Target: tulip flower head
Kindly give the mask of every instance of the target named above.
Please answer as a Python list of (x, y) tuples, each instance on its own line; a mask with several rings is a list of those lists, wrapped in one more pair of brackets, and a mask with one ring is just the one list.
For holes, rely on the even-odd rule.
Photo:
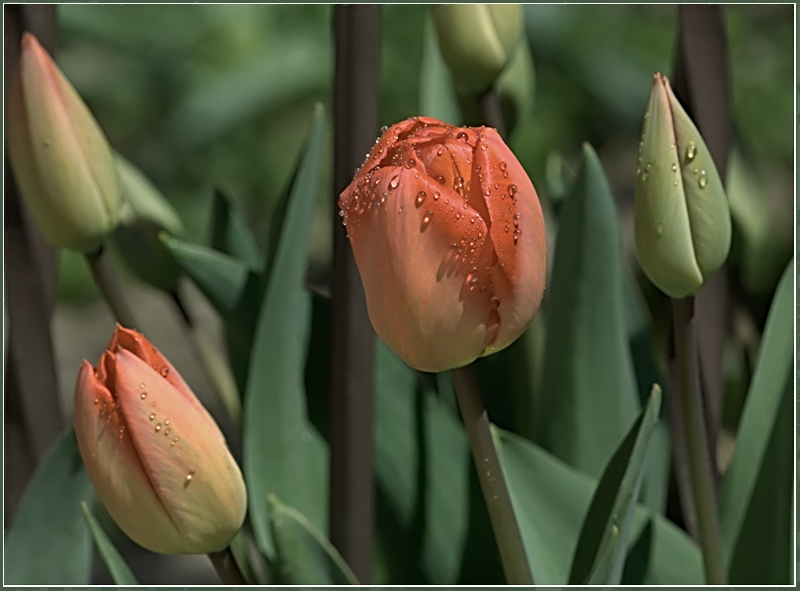
[(673, 93), (666, 77), (656, 74), (648, 101), (640, 146), (635, 199), (635, 241), (638, 260), (645, 274), (658, 288), (673, 298), (682, 298), (696, 293), (722, 266), (730, 249), (732, 229), (729, 205), (717, 170), (700, 133)]
[(369, 316), (377, 333), (410, 366), (425, 371), (441, 371), (469, 364), (477, 358), (506, 348), (524, 332), (541, 302), (545, 283), (546, 261), (545, 230), (541, 207), (533, 185), (521, 165), (493, 128), (457, 128), (431, 118), (414, 117), (386, 129), (349, 186), (340, 194), (339, 203), (366, 295)]
[(90, 251), (98, 248), (116, 225), (120, 194), (112, 153), (102, 131), (82, 100), (32, 34), (24, 33), (19, 61), (11, 86), (6, 116), (8, 153), (19, 191), (46, 240), (54, 246)]
[(234, 537), (243, 522), (246, 509), (246, 491), (242, 476), (217, 425), (172, 365), (139, 333), (118, 326), (96, 369), (84, 360), (76, 386), (74, 408), (75, 431), (83, 462), (100, 499), (119, 527), (133, 540), (149, 550), (164, 554), (205, 553), (221, 549)]

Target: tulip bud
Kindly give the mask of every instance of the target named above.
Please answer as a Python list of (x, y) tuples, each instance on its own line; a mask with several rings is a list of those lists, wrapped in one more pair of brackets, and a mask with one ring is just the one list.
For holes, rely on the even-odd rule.
[(442, 55), (452, 73), (457, 88), (463, 92), (482, 92), (490, 88), (513, 54), (522, 34), (523, 13), (520, 5), (510, 4), (446, 4), (432, 6), (432, 14)]
[(166, 292), (174, 292), (181, 271), (176, 261), (165, 249), (159, 237), (160, 232), (165, 230), (175, 236), (181, 236), (184, 230), (183, 225), (176, 211), (166, 199), (141, 171), (118, 154), (115, 158), (122, 195), (119, 224), (112, 236), (112, 243), (116, 252), (120, 255), (129, 269), (142, 280)]
[(19, 62), (12, 84), (7, 111), (7, 142), (11, 164), (20, 193), (47, 241), (55, 246), (87, 251), (97, 249), (116, 225), (119, 202), (119, 190), (112, 153), (100, 128), (79, 96), (32, 34), (24, 33)]
[(84, 360), (76, 386), (74, 408), (75, 433), (83, 462), (100, 499), (119, 527), (134, 541), (149, 550), (163, 554), (206, 553), (224, 548), (235, 535), (243, 522), (246, 509), (246, 491), (242, 476), (216, 424), (172, 365), (139, 333), (118, 326), (96, 369)]
[(699, 132), (674, 95), (666, 78), (656, 73), (648, 102), (638, 160), (635, 206), (635, 240), (638, 259), (645, 274), (660, 289), (672, 298), (682, 298), (695, 293), (716, 273), (727, 257), (731, 241), (731, 220), (728, 202), (720, 179), (710, 154)]
[(365, 291), (369, 315), (376, 332), (410, 366), (425, 371), (441, 371), (469, 364), (474, 359), (506, 348), (523, 333), (536, 312), (543, 295), (546, 266), (545, 227), (537, 193), (521, 165), (493, 128), (457, 128), (431, 118), (415, 117), (388, 128), (372, 150), (351, 184), (341, 194), (339, 203)]

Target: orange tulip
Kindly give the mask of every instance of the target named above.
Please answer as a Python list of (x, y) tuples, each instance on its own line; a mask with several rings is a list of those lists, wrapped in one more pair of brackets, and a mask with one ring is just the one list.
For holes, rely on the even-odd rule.
[(149, 550), (165, 554), (206, 553), (224, 548), (241, 527), (246, 512), (246, 491), (242, 476), (217, 425), (172, 365), (139, 333), (118, 326), (96, 369), (84, 360), (76, 386), (74, 408), (75, 431), (83, 462), (100, 499), (119, 527), (133, 540)]
[(523, 167), (493, 128), (457, 128), (427, 117), (414, 117), (388, 128), (373, 148), (353, 181), (340, 196), (339, 203), (365, 291), (370, 319), (377, 333), (410, 366), (425, 371), (441, 371), (465, 365), (480, 357), (506, 348), (524, 332), (541, 302), (545, 283), (546, 246), (544, 222), (537, 194)]

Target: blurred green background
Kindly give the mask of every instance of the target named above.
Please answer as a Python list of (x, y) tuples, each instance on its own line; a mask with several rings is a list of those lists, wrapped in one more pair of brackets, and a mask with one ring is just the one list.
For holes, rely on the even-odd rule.
[[(142, 169), (176, 206), (192, 238), (200, 238), (205, 229), (213, 187), (225, 189), (243, 210), (256, 234), (263, 240), (278, 196), (285, 188), (309, 124), (309, 113), (315, 100), (330, 104), (333, 63), (330, 5), (161, 5), (138, 6), (64, 5), (58, 7), (61, 35), (57, 61), (93, 110), (115, 148)], [(585, 140), (598, 149), (624, 219), (632, 204), (636, 149), (642, 115), (653, 72), (671, 73), (677, 35), (676, 6), (586, 6), (530, 5), (525, 7), (527, 36), (534, 62), (533, 94), (512, 101), (515, 119), (510, 142), (544, 200), (558, 195), (557, 175), (547, 176), (548, 166), (573, 171)], [(770, 294), (790, 254), (792, 241), (793, 99), (793, 7), (737, 5), (726, 7), (737, 154), (736, 173), (752, 186), (739, 197), (745, 212), (754, 211), (759, 223), (747, 226), (736, 236), (752, 241), (771, 239), (766, 248), (770, 261), (758, 256), (746, 271), (751, 292)], [(428, 8), (423, 5), (384, 5), (381, 94), (381, 125), (421, 113), (421, 78)], [(65, 253), (59, 290), (64, 301), (79, 303), (93, 293), (80, 261)], [(329, 258), (332, 189), (322, 192), (312, 254), (322, 266)], [(738, 243), (734, 247), (733, 262), (745, 258)], [(624, 237), (627, 256), (632, 257), (632, 241)], [(328, 168), (325, 186), (331, 185)]]

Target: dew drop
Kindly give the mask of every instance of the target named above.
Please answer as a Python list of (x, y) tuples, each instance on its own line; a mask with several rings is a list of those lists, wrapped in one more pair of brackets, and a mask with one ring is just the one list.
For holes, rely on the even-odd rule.
[(339, 216), (344, 218), (345, 214), (344, 210), (339, 209), (341, 210), (339, 210)]
[(48, 146), (49, 147), (52, 143), (52, 139), (49, 137), (45, 137), (43, 140), (43, 142), (44, 146)]
[(517, 192), (517, 188), (515, 184), (510, 184), (508, 188), (508, 194), (513, 198), (514, 198)]
[(168, 417), (166, 420), (165, 418), (164, 424), (166, 425), (170, 425), (171, 421)]
[(393, 190), (396, 189), (399, 183), (399, 175), (396, 175), (390, 180), (389, 185), (389, 190)]
[(703, 170), (700, 174), (698, 181), (698, 186), (702, 189), (706, 187), (708, 182), (708, 178), (705, 170)]
[(672, 168), (673, 172), (677, 171), (677, 164), (675, 163), (673, 163)]
[(427, 210), (422, 219), (420, 231), (424, 231), (430, 224), (433, 218), (433, 210)]
[(508, 171), (504, 171), (503, 170), (502, 175), (504, 178), (508, 178)]
[(697, 154), (697, 149), (696, 145), (692, 142), (690, 142), (687, 147), (686, 152), (686, 158), (689, 162), (693, 161)]
[(506, 171), (507, 169), (507, 163), (505, 162), (500, 162), (499, 167), (501, 171)]
[(160, 432), (162, 427), (162, 425), (161, 423), (157, 423), (155, 429), (156, 432)]
[(673, 186), (678, 186), (678, 181), (676, 180), (674, 181), (673, 182)]
[(420, 207), (424, 202), (427, 196), (425, 191), (420, 191), (417, 195), (415, 201), (415, 203), (416, 207)]
[(434, 193), (433, 198), (436, 201), (438, 201), (440, 197), (440, 193), (438, 191)]
[(93, 402), (95, 405), (99, 404), (100, 401), (99, 398), (95, 397), (93, 401)]
[(515, 246), (516, 245), (518, 241), (521, 234), (521, 230), (520, 232), (519, 228), (516, 228), (513, 233), (513, 238)]
[(171, 445), (171, 447), (175, 447), (173, 446), (178, 442), (179, 438), (177, 437), (176, 437), (172, 440)]
[(499, 308), (500, 302), (499, 298), (495, 296), (493, 296), (490, 301), (490, 308), (494, 310), (495, 310)]
[(456, 139), (463, 142), (466, 142), (468, 138), (468, 134), (467, 133), (462, 131), (463, 132), (459, 132), (456, 136)]
[(146, 399), (147, 395), (147, 392), (142, 392), (140, 396), (140, 397), (142, 400)]
[(187, 488), (188, 486), (191, 482), (195, 473), (195, 469), (190, 469), (188, 472), (186, 477), (184, 481), (184, 488)]
[(440, 147), (437, 151), (437, 155), (440, 156), (443, 154), (443, 149)]
[(405, 163), (405, 168), (410, 169), (415, 167), (416, 165), (416, 160), (412, 158), (413, 159), (408, 159)]
[(166, 378), (169, 372), (169, 367), (165, 366), (163, 366), (160, 371), (160, 375), (165, 378)]
[(657, 229), (657, 234), (658, 236), (662, 236), (663, 234), (663, 226), (662, 224), (658, 224)]
[(481, 149), (482, 151), (486, 151), (487, 149), (487, 145), (485, 144), (481, 144)]
[(155, 413), (151, 413), (149, 416), (149, 420), (151, 421), (155, 419)]
[(140, 383), (140, 388), (143, 389), (145, 388), (145, 384), (144, 383)]
[(170, 434), (171, 430), (171, 428), (166, 428), (165, 431), (165, 436), (168, 436)]
[(469, 285), (472, 286), (473, 286), (477, 285), (479, 281), (478, 277), (474, 277), (474, 275), (469, 281)]

